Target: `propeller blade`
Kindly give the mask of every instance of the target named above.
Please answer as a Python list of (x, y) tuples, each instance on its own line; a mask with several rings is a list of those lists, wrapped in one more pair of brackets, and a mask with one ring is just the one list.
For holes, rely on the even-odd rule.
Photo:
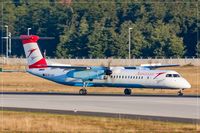
[(108, 61), (108, 68), (110, 68), (112, 60), (110, 58)]
[(109, 76), (113, 73), (110, 67), (111, 67), (111, 63), (112, 61), (109, 57), (107, 69), (105, 70), (105, 74)]

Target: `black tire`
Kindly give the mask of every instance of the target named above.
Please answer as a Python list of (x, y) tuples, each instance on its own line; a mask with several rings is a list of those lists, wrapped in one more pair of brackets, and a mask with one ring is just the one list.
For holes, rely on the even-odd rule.
[(86, 95), (87, 94), (87, 90), (85, 89), (80, 89), (79, 94), (82, 95)]
[(183, 93), (178, 93), (178, 96), (183, 96)]
[(84, 89), (84, 95), (87, 95), (87, 91), (88, 90)]
[(125, 89), (124, 92), (125, 95), (131, 95), (132, 92), (131, 89)]
[(80, 89), (79, 91), (79, 95), (83, 95), (83, 89)]

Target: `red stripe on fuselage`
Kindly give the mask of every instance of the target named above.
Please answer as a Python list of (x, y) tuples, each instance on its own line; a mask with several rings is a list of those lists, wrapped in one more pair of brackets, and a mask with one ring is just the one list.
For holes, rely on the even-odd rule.
[(161, 75), (165, 73), (166, 72), (160, 72), (162, 73), (157, 73), (157, 74), (154, 78), (154, 79)]

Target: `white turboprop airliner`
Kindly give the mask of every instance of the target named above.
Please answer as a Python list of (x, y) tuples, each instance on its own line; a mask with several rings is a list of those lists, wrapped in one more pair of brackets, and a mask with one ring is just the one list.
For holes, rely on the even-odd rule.
[(178, 93), (179, 97), (183, 95), (182, 89), (183, 90), (191, 87), (187, 80), (180, 76), (180, 74), (175, 71), (169, 70), (151, 70), (156, 68), (163, 67), (178, 66), (176, 65), (154, 65), (156, 66), (148, 65), (141, 66), (123, 67), (119, 67), (87, 66), (76, 66), (57, 64), (49, 64), (45, 58), (42, 55), (38, 46), (37, 42), (39, 37), (35, 35), (26, 36), (28, 35), (21, 35), (20, 38), (22, 41), (25, 52), (26, 57), (28, 61), (28, 67), (27, 71), (32, 74), (48, 80), (54, 81), (54, 82), (66, 85), (75, 86), (80, 86), (84, 87), (79, 91), (79, 94), (83, 95), (87, 94), (86, 87), (92, 86), (97, 87), (101, 87), (105, 86), (110, 87), (118, 87), (125, 88), (124, 91), (125, 95), (131, 95), (131, 88), (143, 88), (166, 89), (179, 89)]

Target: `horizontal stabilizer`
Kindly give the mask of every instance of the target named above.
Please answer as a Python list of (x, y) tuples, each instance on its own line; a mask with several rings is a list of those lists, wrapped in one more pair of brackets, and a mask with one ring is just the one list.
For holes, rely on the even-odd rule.
[(27, 72), (24, 70), (1, 70), (0, 72)]
[[(29, 35), (25, 35), (21, 37), (2, 37), (2, 39), (5, 39), (10, 38), (14, 40), (23, 40), (32, 39), (32, 35), (28, 36)], [(39, 37), (39, 40), (48, 40), (55, 39), (55, 37)]]

